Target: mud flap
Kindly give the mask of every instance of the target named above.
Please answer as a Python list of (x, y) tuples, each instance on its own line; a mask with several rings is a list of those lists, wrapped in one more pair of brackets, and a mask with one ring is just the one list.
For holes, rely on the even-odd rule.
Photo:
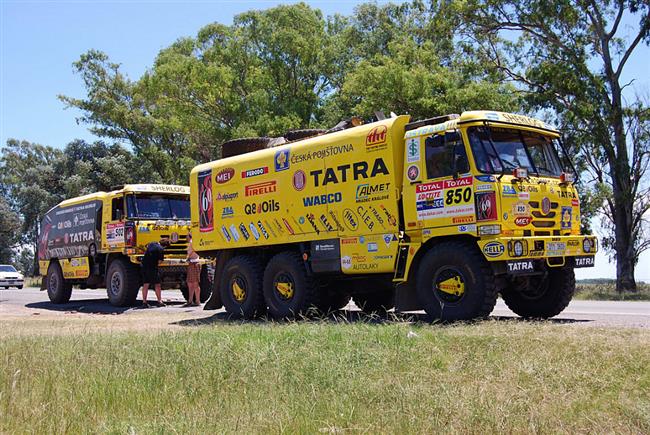
[(204, 306), (204, 310), (216, 310), (222, 308), (223, 306), (220, 293), (220, 282), (224, 267), (228, 261), (233, 255), (231, 251), (223, 251), (216, 254), (216, 265), (214, 269), (213, 283), (212, 292), (210, 297)]
[(422, 304), (419, 299), (414, 285), (408, 281), (397, 284), (395, 295), (395, 312), (411, 311), (422, 310), (423, 308)]

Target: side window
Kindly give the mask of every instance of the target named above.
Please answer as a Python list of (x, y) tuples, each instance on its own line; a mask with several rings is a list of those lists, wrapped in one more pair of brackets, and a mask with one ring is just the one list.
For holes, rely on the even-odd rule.
[(425, 143), (426, 164), (427, 178), (430, 179), (448, 176), (451, 176), (457, 173), (464, 173), (469, 171), (468, 161), (462, 139), (458, 132), (446, 132), (448, 133), (436, 135), (426, 138)]
[(125, 214), (124, 213), (124, 200), (123, 196), (119, 196), (113, 199), (112, 200), (112, 210), (111, 217), (112, 215), (112, 220), (119, 220), (123, 218)]

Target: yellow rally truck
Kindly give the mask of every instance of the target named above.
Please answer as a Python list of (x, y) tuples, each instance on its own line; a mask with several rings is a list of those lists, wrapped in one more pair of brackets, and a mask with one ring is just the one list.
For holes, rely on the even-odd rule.
[[(50, 300), (55, 303), (66, 303), (70, 300), (73, 284), (82, 288), (93, 288), (106, 287), (110, 303), (116, 306), (134, 305), (141, 283), (140, 264), (147, 245), (164, 237), (169, 238), (171, 243), (165, 250), (165, 259), (160, 268), (162, 288), (180, 288), (187, 299), (187, 288), (185, 284), (187, 239), (190, 223), (189, 187), (185, 186), (148, 184), (134, 184), (124, 186), (110, 192), (99, 192), (63, 201), (47, 212), (42, 221), (39, 237), (38, 254), (40, 274), (44, 277), (41, 289), (47, 289)], [(211, 278), (204, 264), (201, 275), (202, 281), (201, 300), (207, 300), (211, 290)]]
[(249, 318), (268, 311), (275, 318), (292, 317), (314, 306), (324, 309), (341, 309), (351, 298), (365, 311), (374, 312), (394, 307), (402, 311), (424, 309), (433, 318), (447, 320), (470, 319), (489, 315), (499, 293), (511, 309), (521, 316), (545, 318), (557, 315), (568, 305), (575, 288), (574, 267), (593, 266), (598, 241), (592, 236), (580, 235), (580, 204), (571, 174), (564, 171), (557, 149), (562, 148), (559, 132), (541, 121), (520, 115), (487, 111), (473, 111), (409, 123), (409, 116), (399, 116), (196, 166), (190, 177), (192, 224), (196, 231), (196, 247), (203, 255), (217, 258), (217, 278), (208, 307), (224, 306), (230, 314)]

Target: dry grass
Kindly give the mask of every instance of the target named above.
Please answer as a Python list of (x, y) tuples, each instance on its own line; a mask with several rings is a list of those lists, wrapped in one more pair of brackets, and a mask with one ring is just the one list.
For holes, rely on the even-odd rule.
[(603, 282), (578, 282), (576, 286), (576, 292), (573, 299), (586, 300), (628, 301), (650, 301), (650, 284), (644, 283), (637, 283), (637, 291), (633, 293), (629, 292), (620, 293), (616, 291), (614, 282), (607, 281)]
[(431, 325), (315, 322), (243, 324), (221, 322), (176, 332), (102, 334), (82, 328), (76, 334), (23, 336), (7, 334), (0, 343), (0, 432), (224, 433), (326, 433), (331, 432), (374, 433), (499, 432), (516, 433), (585, 432), (648, 433), (650, 429), (650, 333), (645, 330), (606, 330), (539, 323), (494, 321), (446, 326)]

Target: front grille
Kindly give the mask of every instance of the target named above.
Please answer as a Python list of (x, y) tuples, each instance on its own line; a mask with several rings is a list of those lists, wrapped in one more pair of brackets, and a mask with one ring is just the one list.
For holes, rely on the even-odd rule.
[[(183, 255), (183, 256), (187, 255), (187, 248), (188, 244), (186, 235), (178, 235), (178, 241), (169, 245), (164, 251), (165, 255)], [(163, 238), (170, 238), (170, 235), (164, 234), (160, 236)]]
[[(541, 206), (540, 201), (532, 201), (531, 199), (528, 203), (531, 209), (531, 214), (533, 218), (531, 225), (537, 228), (552, 228), (560, 224), (554, 220), (557, 214), (554, 210), (558, 208), (559, 204), (556, 202), (551, 202), (551, 210), (547, 215), (543, 215), (541, 211)], [(535, 235), (540, 236), (544, 236), (551, 235), (551, 231), (535, 231)]]

